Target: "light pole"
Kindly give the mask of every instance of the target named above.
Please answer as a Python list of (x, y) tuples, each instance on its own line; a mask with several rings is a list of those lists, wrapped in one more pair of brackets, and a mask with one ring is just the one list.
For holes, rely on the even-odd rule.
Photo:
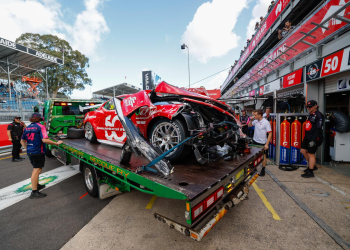
[(183, 44), (182, 46), (181, 44), (181, 48), (183, 51), (186, 47), (188, 50), (188, 67), (189, 81), (189, 89), (190, 87), (190, 72), (189, 57), (189, 49), (187, 45)]

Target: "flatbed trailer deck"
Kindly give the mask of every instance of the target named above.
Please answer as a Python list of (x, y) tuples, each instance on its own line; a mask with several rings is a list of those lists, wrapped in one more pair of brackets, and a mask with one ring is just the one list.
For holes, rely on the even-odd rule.
[[(116, 147), (97, 143), (91, 143), (84, 138), (82, 139), (63, 139), (64, 143), (59, 146), (47, 146), (54, 152), (60, 152), (65, 154), (64, 161), (69, 164), (71, 157), (79, 158), (81, 171), (85, 169), (87, 165), (93, 168), (99, 184), (107, 183), (111, 187), (121, 192), (128, 191), (132, 188), (161, 197), (176, 199), (183, 203), (183, 210), (179, 213), (183, 216), (169, 215), (165, 216), (155, 213), (155, 218), (169, 225), (170, 228), (174, 228), (180, 232), (198, 241), (202, 239), (230, 208), (236, 205), (247, 197), (249, 187), (257, 177), (257, 167), (262, 163), (262, 148), (251, 147), (250, 154), (238, 155), (236, 159), (230, 161), (218, 160), (213, 163), (201, 165), (193, 157), (189, 157), (178, 163), (173, 163), (174, 171), (168, 176), (148, 171), (136, 173), (137, 167), (150, 163), (145, 157), (132, 155), (129, 165), (120, 164), (119, 160), (122, 150)], [(205, 204), (211, 196), (212, 202), (207, 208)], [(199, 206), (203, 206), (199, 212), (200, 216), (195, 217)], [(183, 215), (185, 209), (185, 217)]]

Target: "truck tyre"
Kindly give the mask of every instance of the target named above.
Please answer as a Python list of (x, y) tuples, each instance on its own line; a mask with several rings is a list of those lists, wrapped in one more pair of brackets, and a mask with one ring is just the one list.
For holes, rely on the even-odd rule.
[(89, 140), (89, 141), (93, 143), (96, 142), (97, 142), (97, 138), (91, 123), (89, 122), (88, 121), (85, 125), (85, 138)]
[(68, 138), (73, 139), (80, 139), (85, 137), (85, 134), (83, 129), (73, 128), (68, 128), (67, 134)]
[(96, 173), (94, 168), (88, 164), (84, 164), (83, 169), (83, 174), (84, 182), (86, 189), (90, 196), (95, 197), (99, 196), (98, 195), (98, 191), (97, 178)]
[[(167, 151), (178, 144), (178, 143), (183, 141), (186, 137), (187, 131), (187, 126), (182, 120), (178, 119), (171, 120), (166, 118), (162, 118), (155, 122), (150, 130), (149, 136), (149, 140), (152, 145), (159, 148), (163, 152)], [(179, 160), (183, 158), (191, 151), (188, 147), (188, 145), (182, 144), (173, 151), (167, 155), (166, 159), (173, 162)]]
[(46, 148), (46, 149), (45, 153), (46, 157), (50, 158), (54, 157), (50, 149)]

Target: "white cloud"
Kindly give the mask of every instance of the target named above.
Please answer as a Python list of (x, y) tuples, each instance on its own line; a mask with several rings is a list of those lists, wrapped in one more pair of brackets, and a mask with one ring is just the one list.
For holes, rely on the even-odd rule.
[(24, 33), (53, 34), (70, 42), (73, 48), (78, 50), (88, 56), (92, 56), (96, 57), (96, 52), (103, 35), (110, 31), (103, 16), (97, 9), (103, 2), (103, 0), (84, 0), (87, 9), (78, 14), (74, 24), (69, 24), (64, 21), (64, 16), (61, 11), (61, 5), (55, 0), (4, 0), (0, 0), (1, 11), (0, 18), (0, 23), (4, 24), (1, 29), (1, 37), (13, 41)]
[(208, 90), (215, 89), (219, 89), (220, 87), (223, 83), (227, 77), (229, 71), (227, 70), (218, 74), (212, 79), (209, 81), (205, 81), (201, 82), (191, 85), (191, 87), (197, 88), (203, 86)]
[(98, 12), (97, 8), (99, 4), (100, 0), (85, 0), (85, 5), (87, 9), (78, 15), (74, 24), (72, 32), (73, 40), (73, 47), (78, 48), (85, 54), (90, 56), (94, 55), (99, 43), (101, 42), (102, 35), (109, 32), (109, 29), (103, 16), (102, 13)]
[(196, 58), (200, 62), (205, 63), (214, 57), (219, 57), (227, 54), (232, 49), (237, 47), (240, 37), (233, 32), (232, 31), (236, 24), (238, 16), (247, 5), (248, 0), (212, 0), (212, 2), (207, 2), (201, 5), (197, 10), (192, 21), (190, 22), (182, 36), (181, 43), (185, 43), (189, 48), (190, 54)]
[(256, 30), (254, 30), (256, 22), (260, 22), (260, 17), (263, 16), (264, 18), (267, 13), (268, 7), (271, 3), (271, 0), (257, 0), (257, 2), (252, 11), (252, 19), (251, 19), (247, 28), (247, 33), (246, 31), (247, 40), (248, 38), (250, 39), (253, 33), (254, 35), (255, 31)]

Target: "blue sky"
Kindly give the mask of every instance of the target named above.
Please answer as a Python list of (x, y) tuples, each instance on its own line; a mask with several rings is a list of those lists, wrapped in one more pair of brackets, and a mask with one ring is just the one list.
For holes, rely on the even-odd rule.
[[(4, 31), (0, 36), (12, 40), (25, 32), (36, 32), (42, 34), (53, 33), (69, 41), (74, 48), (80, 50), (90, 58), (90, 67), (87, 71), (93, 82), (91, 89), (87, 87), (85, 91), (75, 91), (72, 97), (85, 97), (94, 91), (121, 83), (126, 82), (140, 87), (142, 70), (148, 69), (154, 71), (164, 80), (171, 84), (178, 86), (188, 86), (187, 52), (180, 50), (182, 41), (189, 45), (190, 53), (191, 83), (195, 82), (224, 69), (233, 64), (234, 60), (238, 59), (240, 50), (245, 46), (247, 37), (251, 34), (252, 25), (261, 13), (266, 13), (267, 6), (269, 1), (263, 0), (221, 0), (203, 1), (199, 0), (155, 1), (77, 0), (34, 0), (30, 1), (20, 0), (6, 1), (0, 0), (0, 6), (19, 15), (0, 16), (0, 21), (10, 22), (10, 28)], [(198, 87), (203, 85), (208, 89), (219, 88), (227, 75), (226, 71), (193, 86)], [(36, 21), (30, 19), (30, 26), (20, 12), (29, 10), (35, 7), (43, 16)]]

